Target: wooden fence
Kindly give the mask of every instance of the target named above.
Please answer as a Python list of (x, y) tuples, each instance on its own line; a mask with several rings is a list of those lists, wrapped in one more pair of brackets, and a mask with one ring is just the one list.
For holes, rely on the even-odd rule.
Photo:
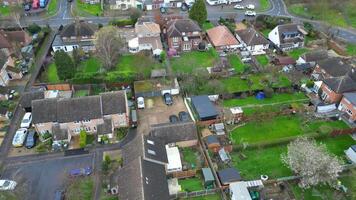
[(211, 195), (216, 193), (221, 189), (217, 188), (213, 188), (215, 189), (210, 189), (197, 191), (187, 192), (180, 192), (174, 195), (171, 195), (171, 199), (185, 198), (189, 198), (203, 196)]
[(196, 174), (196, 170), (187, 170), (183, 171), (173, 172), (172, 175), (174, 178), (179, 178), (177, 179), (185, 178), (194, 177)]
[(57, 90), (66, 91), (70, 91), (71, 89), (71, 88), (70, 84), (50, 84), (46, 85), (46, 88), (49, 90)]
[(344, 135), (351, 134), (356, 132), (356, 128), (348, 128), (350, 129), (345, 129), (333, 130), (330, 134), (330, 136), (335, 137), (340, 135)]

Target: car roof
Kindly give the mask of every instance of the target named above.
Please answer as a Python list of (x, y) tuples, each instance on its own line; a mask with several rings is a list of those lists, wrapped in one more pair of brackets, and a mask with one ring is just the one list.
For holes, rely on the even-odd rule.
[(31, 112), (27, 112), (26, 114), (25, 112), (24, 118), (29, 118), (27, 117), (31, 116)]

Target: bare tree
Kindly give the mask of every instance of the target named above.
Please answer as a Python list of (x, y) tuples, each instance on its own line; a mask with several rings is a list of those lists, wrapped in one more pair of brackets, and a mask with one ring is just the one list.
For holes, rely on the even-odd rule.
[(124, 47), (124, 41), (123, 39), (115, 27), (111, 26), (107, 26), (102, 28), (96, 33), (96, 39), (94, 42), (96, 49), (96, 53), (97, 57), (101, 60), (106, 70), (107, 69), (108, 70), (114, 67), (120, 55), (121, 51)]
[(288, 152), (282, 155), (282, 161), (296, 174), (301, 176), (301, 179), (298, 185), (303, 188), (308, 188), (320, 184), (328, 184), (331, 186), (335, 186), (338, 177), (340, 172), (342, 171), (342, 167), (339, 162), (336, 156), (329, 155), (326, 149), (325, 145), (318, 145), (314, 140), (310, 139), (304, 138), (299, 138), (292, 142), (288, 146)]
[(11, 17), (20, 28), (23, 29), (22, 25), (21, 24), (21, 18), (23, 14), (23, 8), (21, 6), (20, 2), (16, 3), (18, 4), (12, 5), (10, 7), (10, 15)]

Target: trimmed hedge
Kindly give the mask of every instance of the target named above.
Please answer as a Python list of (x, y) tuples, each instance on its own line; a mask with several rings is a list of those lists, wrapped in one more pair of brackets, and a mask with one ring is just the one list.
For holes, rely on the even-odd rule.
[(109, 23), (110, 25), (115, 26), (122, 27), (130, 25), (134, 25), (134, 22), (130, 19), (123, 19), (119, 20), (111, 20)]

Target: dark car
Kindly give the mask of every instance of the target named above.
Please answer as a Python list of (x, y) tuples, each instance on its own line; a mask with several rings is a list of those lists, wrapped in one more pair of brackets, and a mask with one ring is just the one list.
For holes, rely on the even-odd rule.
[(181, 113), (180, 111), (178, 115), (180, 120), (181, 121), (186, 122), (190, 120), (190, 117), (188, 113), (183, 111), (181, 111)]
[(29, 130), (29, 132), (26, 139), (25, 143), (25, 147), (29, 149), (34, 147), (36, 144), (37, 135), (35, 131), (33, 130)]
[(25, 4), (24, 7), (25, 12), (26, 11), (30, 11), (31, 9), (31, 4)]
[(64, 200), (64, 191), (62, 190), (56, 190), (55, 193), (54, 200)]
[(92, 172), (92, 168), (88, 166), (83, 168), (78, 168), (70, 170), (69, 172), (69, 176), (72, 177), (85, 176), (89, 176)]
[(176, 115), (170, 115), (169, 117), (169, 121), (172, 123), (176, 123), (180, 120), (179, 119)]
[(173, 99), (171, 94), (169, 93), (165, 93), (163, 96), (164, 100), (166, 105), (172, 105), (173, 103)]

